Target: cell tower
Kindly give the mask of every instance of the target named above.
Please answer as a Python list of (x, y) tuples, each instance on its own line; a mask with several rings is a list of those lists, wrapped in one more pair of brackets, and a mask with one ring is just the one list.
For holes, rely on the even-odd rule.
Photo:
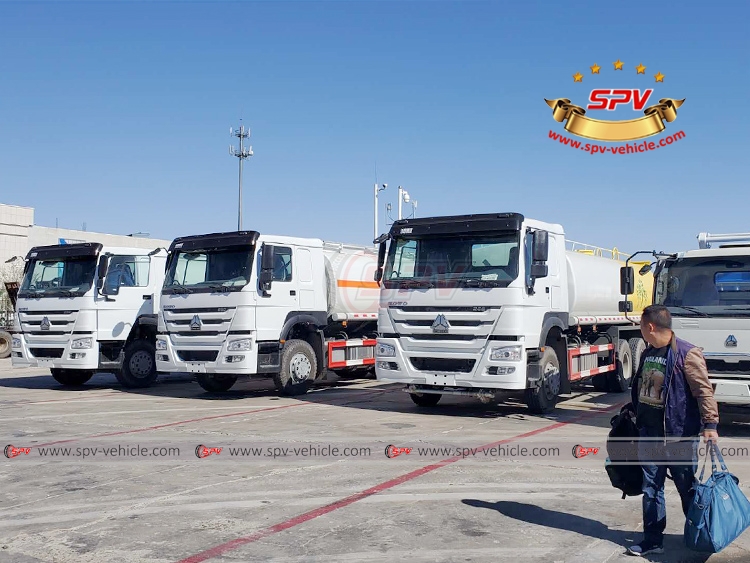
[(238, 137), (240, 141), (240, 147), (238, 151), (233, 145), (230, 145), (229, 150), (230, 155), (235, 156), (239, 158), (239, 189), (238, 212), (238, 231), (242, 231), (242, 181), (243, 161), (253, 155), (252, 147), (243, 147), (243, 140), (250, 137), (250, 130), (245, 128), (241, 121), (240, 128), (237, 130), (230, 128), (230, 136)]

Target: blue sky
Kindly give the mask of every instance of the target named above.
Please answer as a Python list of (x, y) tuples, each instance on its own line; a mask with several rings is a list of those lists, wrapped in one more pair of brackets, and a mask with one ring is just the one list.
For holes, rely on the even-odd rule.
[[(747, 93), (750, 89), (750, 40), (746, 29), (750, 8), (746, 2), (684, 3), (674, 6), (634, 2), (559, 3), (545, 2), (169, 2), (0, 2), (0, 202), (36, 207), (36, 223), (114, 233), (148, 232), (159, 238), (236, 229), (238, 162), (228, 154), (229, 130), (242, 117), (251, 130), (254, 156), (245, 163), (243, 228), (363, 244), (372, 241), (372, 186), (376, 179), (389, 185), (380, 202), (395, 202), (399, 183), (419, 202), (418, 216), (509, 211), (564, 225), (568, 238), (623, 250), (696, 248), (698, 232), (750, 231)], [(666, 97), (687, 99), (665, 134), (682, 130), (687, 136), (667, 149), (639, 155), (592, 155), (565, 147), (547, 137), (550, 129), (563, 133), (543, 99), (565, 97), (584, 106), (592, 87), (656, 88), (650, 102)], [(620, 109), (616, 119), (635, 119), (634, 111)], [(624, 61), (624, 72), (615, 74), (611, 62)], [(654, 84), (657, 70), (665, 74), (664, 84)], [(635, 66), (643, 62), (647, 74), (636, 75)], [(595, 62), (603, 68), (597, 77), (589, 69)], [(583, 73), (583, 83), (573, 83), (573, 73)]]

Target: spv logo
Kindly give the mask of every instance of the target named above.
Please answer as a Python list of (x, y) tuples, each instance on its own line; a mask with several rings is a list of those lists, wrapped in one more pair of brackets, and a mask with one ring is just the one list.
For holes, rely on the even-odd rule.
[[(674, 122), (677, 118), (677, 110), (685, 103), (685, 98), (661, 97), (656, 104), (652, 99), (657, 87), (645, 87), (646, 67), (642, 63), (634, 67), (636, 72), (625, 73), (625, 64), (618, 59), (613, 65), (613, 70), (609, 76), (602, 75), (600, 66), (595, 63), (590, 69), (595, 87), (588, 92), (588, 104), (584, 107), (572, 103), (570, 98), (545, 99), (546, 104), (552, 109), (553, 119), (562, 125), (565, 131), (581, 138), (612, 143), (635, 141), (660, 134), (666, 130), (666, 124)], [(548, 137), (567, 146), (593, 154), (630, 154), (647, 152), (667, 146), (685, 137), (684, 130), (657, 140), (614, 146), (581, 142), (551, 130)], [(586, 114), (605, 117), (616, 111), (636, 112), (640, 117), (625, 120), (597, 119)], [(653, 77), (661, 89), (665, 76), (660, 70)], [(577, 71), (573, 76), (574, 83), (583, 85), (584, 75)], [(623, 82), (629, 83), (633, 87), (623, 88)], [(586, 93), (578, 92), (579, 99), (583, 99)], [(612, 84), (616, 79), (619, 84)]]

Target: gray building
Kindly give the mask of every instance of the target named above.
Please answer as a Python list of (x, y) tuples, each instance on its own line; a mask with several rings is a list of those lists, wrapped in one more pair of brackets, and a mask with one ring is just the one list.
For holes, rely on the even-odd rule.
[(0, 263), (4, 263), (15, 256), (24, 256), (32, 247), (37, 246), (83, 242), (97, 242), (107, 245), (146, 248), (168, 247), (171, 241), (132, 235), (118, 235), (40, 226), (34, 224), (34, 208), (0, 204)]

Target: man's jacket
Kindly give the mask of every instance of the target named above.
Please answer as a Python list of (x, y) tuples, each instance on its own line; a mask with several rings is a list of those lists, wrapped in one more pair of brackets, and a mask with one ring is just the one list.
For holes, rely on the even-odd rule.
[[(700, 349), (677, 337), (673, 334), (667, 356), (666, 373), (663, 387), (664, 405), (664, 437), (687, 437), (696, 436), (704, 429), (716, 429), (719, 420), (718, 407), (713, 394), (713, 389), (709, 379), (705, 360)], [(631, 395), (633, 410), (637, 412), (641, 378), (643, 365), (647, 356), (654, 348), (649, 345), (643, 353), (631, 387)]]

